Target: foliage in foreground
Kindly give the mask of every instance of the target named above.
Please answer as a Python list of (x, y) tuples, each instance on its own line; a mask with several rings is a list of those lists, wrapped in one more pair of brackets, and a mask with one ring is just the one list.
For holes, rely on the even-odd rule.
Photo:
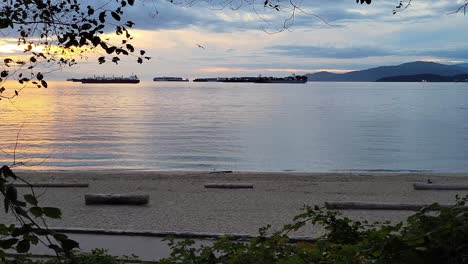
[[(5, 255), (8, 250), (10, 252), (15, 251), (18, 253), (26, 253), (30, 251), (31, 246), (41, 244), (55, 251), (57, 255), (71, 256), (72, 250), (79, 247), (78, 243), (70, 239), (66, 235), (54, 231), (47, 228), (47, 219), (61, 219), (61, 210), (53, 207), (40, 207), (33, 188), (29, 183), (17, 175), (7, 166), (0, 167), (0, 195), (3, 196), (3, 206), (6, 214), (11, 214), (16, 218), (16, 223), (6, 224), (0, 223), (0, 263), (5, 262)], [(21, 183), (26, 184), (29, 188), (30, 192), (21, 196), (14, 184)]]
[(56, 258), (49, 260), (33, 260), (26, 258), (19, 258), (14, 260), (10, 260), (5, 263), (8, 264), (121, 264), (128, 263), (128, 261), (133, 259), (127, 259), (121, 260), (114, 256), (109, 255), (105, 250), (96, 249), (89, 253), (85, 253), (77, 254), (71, 258), (58, 259)]
[[(160, 264), (179, 263), (273, 263), (290, 264), (313, 263), (396, 263), (426, 263), (455, 264), (468, 263), (468, 208), (464, 205), (468, 200), (468, 196), (461, 198), (457, 196), (457, 203), (447, 209), (435, 204), (425, 208), (408, 218), (406, 222), (393, 225), (389, 223), (372, 223), (354, 221), (336, 212), (316, 207), (307, 207), (303, 214), (296, 216), (292, 224), (284, 226), (281, 230), (268, 235), (269, 227), (260, 229), (259, 236), (243, 242), (230, 238), (224, 238), (217, 241), (211, 246), (194, 247), (194, 240), (187, 240), (180, 242), (170, 241), (172, 252), (170, 257), (162, 260)], [(298, 230), (308, 224), (320, 225), (326, 228), (327, 233), (315, 242), (290, 243), (288, 234)]]
[[(161, 260), (161, 264), (178, 263), (184, 264), (195, 263), (269, 263), (293, 264), (310, 263), (354, 263), (358, 264), (377, 263), (415, 263), (468, 264), (468, 216), (468, 195), (463, 198), (456, 196), (456, 203), (450, 207), (443, 207), (436, 204), (424, 208), (408, 218), (404, 223), (393, 224), (387, 223), (372, 223), (354, 221), (336, 212), (317, 207), (305, 207), (303, 213), (295, 217), (292, 223), (275, 232), (271, 233), (269, 226), (259, 229), (259, 235), (247, 241), (241, 241), (228, 237), (217, 240), (213, 244), (197, 247), (193, 240), (176, 241), (170, 240), (171, 253), (168, 258)], [(20, 196), (12, 183), (19, 182), (28, 183), (14, 174), (8, 166), (2, 166), (0, 170), (0, 193), (3, 198), (5, 212), (13, 214), (20, 225), (10, 225), (0, 224), (0, 263), (19, 264), (85, 264), (114, 264), (127, 263), (100, 250), (96, 250), (89, 254), (83, 253), (73, 254), (73, 250), (78, 248), (78, 243), (61, 234), (48, 229), (46, 223), (46, 218), (61, 218), (60, 209), (39, 206), (33, 188), (29, 188), (31, 193)], [(58, 254), (56, 258), (46, 261), (25, 259), (7, 260), (5, 253), (14, 250), (19, 253), (28, 253), (31, 246), (40, 243), (52, 249)], [(289, 235), (310, 224), (325, 227), (326, 233), (315, 242), (290, 243)]]

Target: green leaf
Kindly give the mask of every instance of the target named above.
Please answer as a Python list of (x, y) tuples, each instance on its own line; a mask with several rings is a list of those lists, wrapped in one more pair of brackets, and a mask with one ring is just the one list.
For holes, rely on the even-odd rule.
[(0, 235), (4, 236), (10, 233), (9, 229), (8, 228), (5, 224), (0, 224)]
[(29, 240), (32, 243), (30, 244), (37, 245), (39, 242), (39, 238), (35, 235), (29, 235), (25, 236), (25, 239)]
[(44, 214), (48, 217), (51, 218), (56, 219), (60, 219), (62, 215), (60, 209), (51, 207), (43, 207), (42, 209)]
[(96, 47), (101, 41), (100, 37), (96, 36), (94, 36), (91, 41), (94, 46)]
[(11, 21), (11, 20), (5, 18), (1, 18), (3, 19), (0, 19), (0, 29), (3, 29), (8, 27), (9, 25), (10, 27)]
[(33, 215), (33, 216), (37, 217), (41, 217), (44, 213), (42, 209), (43, 208), (37, 207), (32, 207), (31, 206), (30, 211)]
[(9, 200), (10, 201), (16, 201), (18, 198), (18, 193), (15, 187), (11, 185), (7, 185), (6, 188), (5, 198)]
[(116, 47), (112, 46), (113, 47), (109, 47), (105, 48), (105, 50), (108, 54), (112, 54), (116, 49)]
[(79, 243), (73, 240), (69, 239), (63, 239), (65, 240), (60, 240), (60, 242), (64, 250), (67, 251), (73, 250), (75, 248), (79, 248)]
[(99, 15), (99, 20), (102, 24), (103, 23), (105, 22), (105, 18), (106, 16), (105, 11), (102, 11)]
[(88, 15), (90, 16), (94, 14), (94, 9), (90, 6), (88, 6)]
[(116, 21), (120, 21), (121, 19), (119, 15), (115, 12), (111, 12), (111, 15)]
[(129, 5), (134, 5), (134, 0), (129, 0), (127, 1)]
[(10, 238), (12, 239), (0, 240), (0, 247), (4, 249), (9, 249), (18, 242), (18, 239), (14, 238)]
[(24, 197), (25, 201), (32, 205), (37, 206), (38, 202), (35, 196), (31, 194), (28, 194), (24, 195)]
[(28, 240), (22, 240), (19, 242), (18, 243), (16, 247), (16, 251), (19, 253), (27, 253), (29, 251), (30, 247), (30, 241)]
[(82, 25), (81, 30), (88, 30), (93, 26), (91, 24), (87, 23), (86, 23)]
[(130, 52), (134, 52), (134, 47), (130, 44), (126, 44), (126, 47)]
[(24, 226), (22, 227), (14, 228), (11, 232), (10, 236), (11, 235), (13, 237), (18, 237), (24, 235), (29, 232), (30, 228), (28, 226)]
[(2, 176), (6, 178), (11, 177), (16, 180), (17, 178), (16, 176), (10, 168), (11, 167), (9, 167), (5, 165), (6, 166), (3, 166), (0, 170), (3, 174), (4, 175)]
[(69, 237), (64, 234), (56, 233), (58, 234), (54, 234), (53, 237), (58, 241), (62, 241), (68, 239), (68, 238)]

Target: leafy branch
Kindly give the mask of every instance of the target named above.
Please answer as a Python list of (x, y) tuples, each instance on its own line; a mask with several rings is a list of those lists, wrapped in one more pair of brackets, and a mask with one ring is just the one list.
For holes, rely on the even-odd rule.
[[(54, 0), (42, 1), (19, 0), (15, 1), (4, 1), (0, 5), (0, 33), (5, 36), (13, 35), (17, 40), (15, 44), (23, 50), (22, 54), (15, 57), (5, 57), (0, 65), (0, 84), (4, 84), (8, 80), (15, 80), (21, 85), (31, 84), (38, 88), (47, 88), (44, 69), (56, 70), (66, 66), (71, 66), (77, 63), (76, 59), (85, 57), (87, 53), (104, 51), (104, 56), (99, 57), (98, 62), (104, 64), (107, 60), (117, 64), (122, 56), (133, 56), (139, 64), (150, 59), (143, 50), (136, 50), (131, 42), (133, 38), (129, 31), (135, 24), (131, 21), (123, 21), (122, 17), (125, 9), (135, 4), (135, 0), (110, 0), (101, 6), (95, 7), (89, 5), (85, 6), (77, 0)], [(11, 99), (19, 95), (20, 90), (16, 90), (7, 95), (4, 85), (0, 90), (0, 98)], [(113, 30), (114, 34), (121, 40), (113, 43), (103, 37), (104, 33)]]
[[(28, 182), (15, 174), (7, 165), (0, 168), (0, 192), (3, 197), (3, 206), (6, 214), (12, 214), (17, 221), (17, 225), (12, 224), (8, 225), (4, 224), (0, 224), (0, 261), (6, 262), (6, 251), (12, 249), (19, 253), (28, 253), (32, 245), (36, 245), (40, 243), (56, 252), (58, 261), (63, 256), (72, 257), (72, 250), (79, 247), (77, 242), (70, 239), (65, 235), (51, 230), (47, 227), (46, 219), (60, 219), (62, 215), (60, 209), (52, 207), (42, 207), (40, 206), (33, 188)], [(20, 197), (18, 191), (13, 184), (18, 181), (25, 183), (29, 186), (30, 192)]]

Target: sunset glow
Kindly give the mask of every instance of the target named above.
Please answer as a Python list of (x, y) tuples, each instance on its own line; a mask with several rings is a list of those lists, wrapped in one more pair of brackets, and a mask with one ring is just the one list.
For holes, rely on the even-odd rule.
[(315, 72), (326, 71), (338, 73), (343, 73), (353, 71), (353, 70), (330, 69), (299, 69), (277, 68), (260, 68), (256, 69), (246, 68), (237, 68), (217, 67), (219, 68), (213, 67), (215, 68), (200, 68), (199, 70), (200, 72), (213, 73), (226, 73), (249, 72), (255, 73), (268, 72), (275, 72), (296, 73)]
[[(143, 4), (131, 8), (124, 18), (135, 22), (135, 27), (129, 31), (133, 37), (132, 43), (136, 50), (143, 49), (152, 59), (140, 66), (133, 57), (122, 58), (122, 62), (116, 67), (110, 63), (98, 66), (97, 57), (106, 56), (105, 52), (95, 53), (91, 50), (62, 50), (53, 46), (48, 51), (64, 57), (77, 59), (87, 64), (74, 66), (72, 71), (77, 75), (87, 75), (91, 73), (110, 74), (108, 73), (127, 74), (137, 71), (142, 78), (150, 78), (160, 75), (169, 75), (193, 78), (209, 74), (268, 74), (277, 76), (324, 71), (339, 73), (385, 65), (395, 65), (411, 61), (429, 61), (453, 64), (468, 61), (468, 52), (465, 44), (468, 40), (467, 35), (452, 33), (457, 28), (463, 28), (467, 18), (458, 14), (446, 15), (455, 6), (448, 1), (413, 2), (411, 7), (403, 12), (393, 15), (394, 4), (385, 2), (368, 5), (356, 5), (353, 1), (336, 3), (327, 3), (303, 2), (301, 7), (304, 12), (296, 12), (293, 25), (281, 32), (288, 12), (266, 12), (262, 9), (255, 11), (246, 6), (238, 10), (230, 8), (220, 9), (216, 6), (196, 5), (185, 8), (165, 2), (157, 2), (154, 8)], [(9, 38), (0, 43), (0, 56), (21, 56), (25, 47), (16, 45), (17, 40)], [(117, 36), (110, 31), (101, 36), (118, 46), (121, 42), (121, 36)], [(42, 47), (36, 47), (33, 51), (47, 51)], [(316, 15), (327, 21), (327, 24), (321, 19), (310, 14)], [(90, 64), (97, 69), (90, 70)], [(69, 75), (57, 79), (63, 79)]]

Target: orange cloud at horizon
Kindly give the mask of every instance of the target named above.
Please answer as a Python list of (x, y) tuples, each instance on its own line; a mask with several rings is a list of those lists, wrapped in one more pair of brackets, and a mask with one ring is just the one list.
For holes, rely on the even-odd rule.
[(218, 67), (204, 67), (206, 68), (201, 68), (198, 70), (202, 72), (213, 73), (222, 73), (245, 72), (285, 72), (289, 73), (304, 72), (316, 72), (325, 71), (337, 73), (344, 73), (354, 71), (354, 70), (332, 69), (304, 69), (282, 68), (240, 68)]

